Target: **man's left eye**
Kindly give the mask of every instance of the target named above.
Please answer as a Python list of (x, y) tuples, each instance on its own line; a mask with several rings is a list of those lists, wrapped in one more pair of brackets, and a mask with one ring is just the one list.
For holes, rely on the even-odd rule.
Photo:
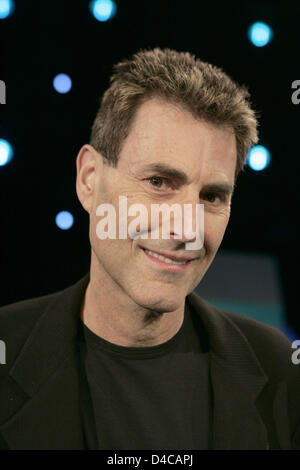
[(205, 197), (210, 203), (214, 203), (217, 197), (220, 201), (221, 199), (220, 195), (212, 193), (208, 193)]

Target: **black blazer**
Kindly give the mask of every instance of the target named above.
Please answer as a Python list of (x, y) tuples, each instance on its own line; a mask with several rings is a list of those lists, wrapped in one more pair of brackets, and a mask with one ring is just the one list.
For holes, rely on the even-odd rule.
[[(6, 342), (6, 364), (0, 364), (0, 449), (84, 449), (84, 443), (80, 410), (78, 352), (76, 344), (79, 311), (89, 279), (88, 274), (74, 285), (58, 293), (19, 302), (0, 308), (0, 339)], [(213, 449), (300, 449), (300, 365), (294, 365), (291, 360), (292, 351), (290, 341), (278, 330), (251, 319), (220, 310), (193, 293), (186, 297), (190, 305), (201, 318), (209, 339), (210, 347), (210, 370), (214, 404), (213, 425)]]

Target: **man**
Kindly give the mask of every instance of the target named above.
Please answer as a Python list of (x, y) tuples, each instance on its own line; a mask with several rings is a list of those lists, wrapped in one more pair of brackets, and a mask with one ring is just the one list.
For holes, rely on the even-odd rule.
[[(76, 284), (58, 293), (0, 308), (1, 339), (7, 344), (7, 364), (0, 366), (0, 432), (3, 449), (283, 449), (300, 448), (300, 368), (291, 363), (291, 344), (280, 331), (256, 321), (218, 309), (193, 293), (215, 257), (229, 220), (232, 195), (238, 174), (243, 168), (248, 151), (257, 140), (257, 122), (248, 100), (248, 92), (234, 82), (218, 68), (196, 59), (191, 54), (158, 49), (143, 51), (116, 65), (110, 86), (105, 93), (93, 126), (90, 144), (83, 145), (78, 155), (76, 188), (79, 200), (90, 217), (91, 266), (88, 274)], [(120, 209), (120, 196), (126, 198), (128, 206), (142, 207), (149, 215), (155, 203), (193, 207), (189, 225), (183, 214), (172, 215), (167, 237), (161, 236), (165, 217), (160, 217), (157, 225), (140, 220), (133, 236), (108, 236), (99, 222), (104, 208)], [(204, 208), (203, 244), (194, 245), (200, 227), (197, 223), (197, 205)], [(129, 212), (116, 220), (117, 233), (130, 223), (134, 214)], [(178, 218), (185, 230), (179, 233)]]

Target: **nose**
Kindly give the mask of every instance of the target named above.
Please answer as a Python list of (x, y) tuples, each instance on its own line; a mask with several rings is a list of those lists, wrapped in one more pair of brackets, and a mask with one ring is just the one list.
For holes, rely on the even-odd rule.
[(199, 250), (202, 248), (204, 241), (204, 205), (197, 202), (186, 201), (176, 206), (181, 209), (175, 210), (171, 212), (170, 229), (170, 236), (175, 239), (181, 240), (181, 242), (185, 243), (185, 248), (188, 250)]
[[(199, 250), (202, 248), (204, 241), (204, 205), (197, 202), (196, 204), (188, 203), (183, 204), (183, 209), (182, 213), (181, 222), (183, 229), (181, 234), (182, 240), (185, 244), (185, 249), (190, 250)], [(174, 234), (174, 238), (177, 238), (175, 232)], [(176, 227), (176, 224), (173, 226)]]

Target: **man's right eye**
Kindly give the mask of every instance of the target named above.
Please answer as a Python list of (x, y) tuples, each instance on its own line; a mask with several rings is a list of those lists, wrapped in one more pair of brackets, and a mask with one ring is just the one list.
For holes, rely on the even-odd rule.
[(148, 179), (148, 180), (153, 187), (160, 189), (163, 183), (168, 181), (166, 180), (168, 179), (158, 176), (153, 176), (149, 178)]

